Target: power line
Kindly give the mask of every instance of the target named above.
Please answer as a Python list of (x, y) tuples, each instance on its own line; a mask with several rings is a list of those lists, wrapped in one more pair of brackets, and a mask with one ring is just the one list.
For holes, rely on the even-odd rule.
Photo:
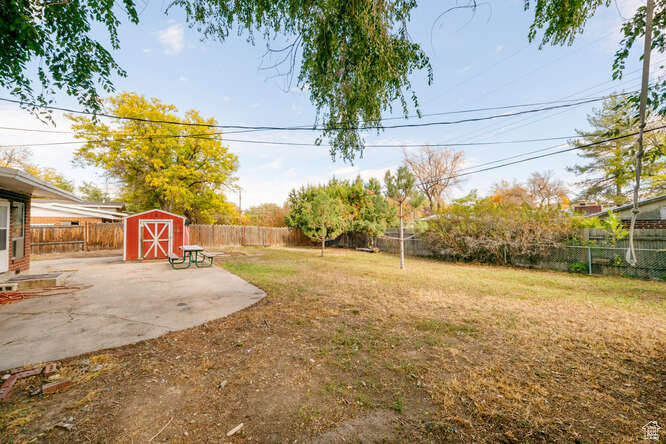
[[(614, 85), (615, 80), (609, 80), (595, 84), (589, 87), (577, 91), (560, 98), (559, 100), (565, 100), (573, 96), (591, 91), (592, 90), (596, 90), (605, 85), (610, 83), (611, 85), (607, 87), (603, 87), (597, 94), (603, 91), (611, 90), (617, 88), (621, 85), (633, 82), (632, 75), (641, 71), (638, 69), (627, 72), (622, 81)], [(507, 131), (505, 128), (493, 129), (493, 127), (497, 128), (497, 123), (492, 123), (481, 128), (480, 131), (485, 131), (486, 135), (491, 136), (495, 135), (498, 131), (502, 130), (504, 132), (512, 131), (516, 129), (536, 123), (540, 121), (554, 117), (563, 113), (561, 112), (545, 117), (534, 120), (530, 120), (530, 118), (523, 119), (513, 123)], [(616, 96), (636, 93), (639, 91), (629, 91), (631, 92), (620, 94), (612, 94), (606, 96), (610, 98)], [(527, 121), (524, 125), (520, 125), (516, 126), (516, 124)], [(666, 59), (662, 59), (656, 63), (666, 60)]]
[[(380, 129), (409, 128), (449, 125), (512, 117), (519, 115), (529, 114), (557, 109), (566, 108), (604, 100), (606, 97), (587, 99), (571, 103), (556, 105), (519, 111), (511, 113), (497, 114), (488, 116), (448, 121), (431, 122), (391, 125), (387, 126), (375, 125), (352, 127), (338, 127), (328, 128), (289, 126), (262, 126), (240, 125), (218, 125), (198, 123), (189, 123), (165, 120), (156, 120), (137, 117), (120, 116), (104, 113), (95, 113), (58, 107), (48, 106), (42, 108), (79, 114), (92, 115), (123, 120), (127, 120), (148, 123), (169, 124), (183, 126), (228, 129), (257, 130), (300, 131), (304, 130), (313, 131), (329, 130), (342, 131)], [(26, 102), (4, 98), (0, 98), (1, 101), (19, 104), (26, 104)]]
[[(519, 160), (477, 170), (453, 175), (447, 177), (424, 182), (420, 183), (424, 185), (441, 182), (447, 180), (496, 169), (541, 158), (585, 148), (625, 138), (634, 136), (640, 133), (637, 131), (631, 133), (603, 140), (560, 150), (554, 152), (531, 157)], [(645, 133), (666, 128), (666, 124), (661, 126), (644, 130)]]
[[(126, 137), (116, 139), (103, 139), (55, 142), (16, 144), (6, 144), (1, 146), (19, 148), (25, 148), (43, 146), (54, 146), (91, 143), (96, 144), (124, 142), (128, 141), (152, 139), (177, 138), (193, 138), (207, 140), (218, 140), (222, 142), (229, 142), (270, 145), (314, 147), (330, 148), (332, 145), (319, 145), (314, 143), (292, 142), (288, 142), (265, 140), (257, 140), (226, 138), (223, 136), (229, 133), (215, 133), (211, 134), (203, 133), (199, 134), (163, 135)], [(508, 144), (515, 144), (530, 143), (571, 139), (579, 136), (572, 135), (570, 136), (561, 136), (542, 138), (473, 142), (451, 143), (430, 143), (426, 142), (418, 144), (366, 144), (365, 148), (411, 148), (427, 146), (434, 147), (480, 146)]]
[[(35, 129), (29, 128), (7, 127), (0, 127), (0, 130), (23, 131), (28, 132), (51, 133), (58, 134), (65, 134), (88, 135), (93, 135), (93, 133), (79, 133), (75, 131), (63, 131), (53, 130)], [(234, 134), (251, 132), (255, 132), (257, 130), (241, 130), (239, 131), (227, 131), (223, 134)]]
[[(575, 102), (583, 100), (601, 100), (612, 97), (627, 95), (632, 93), (620, 93), (616, 94), (598, 97), (583, 97), (572, 99), (565, 98), (555, 100), (509, 105), (502, 105), (486, 107), (464, 109), (423, 114), (417, 115), (386, 117), (381, 120), (406, 120), (414, 118), (424, 118), (438, 116), (470, 113), (486, 111), (493, 111), (507, 109), (522, 108), (532, 106), (551, 105), (566, 102)], [(0, 129), (33, 132), (72, 134), (76, 132), (70, 131), (64, 131), (7, 127), (0, 127)], [(303, 124), (296, 127), (309, 130), (310, 125)], [(0, 98), (0, 100), (9, 100)], [(17, 100), (13, 103), (19, 103)]]
[(487, 162), (480, 164), (460, 169), (459, 171), (466, 171), (478, 168), (483, 166), (495, 164), (501, 162), (508, 160), (513, 159), (540, 152), (548, 151), (553, 149), (562, 147), (567, 145), (560, 144), (558, 145), (552, 146), (535, 150), (517, 154), (492, 161)]

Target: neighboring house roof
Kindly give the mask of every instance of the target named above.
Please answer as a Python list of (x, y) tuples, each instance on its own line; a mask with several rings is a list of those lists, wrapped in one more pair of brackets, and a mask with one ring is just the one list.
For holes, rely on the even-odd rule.
[[(122, 211), (125, 209), (125, 202), (115, 201), (104, 202), (94, 201), (80, 201), (77, 205), (82, 207), (104, 209)], [(47, 203), (53, 203), (66, 204), (71, 203), (70, 201), (47, 199), (49, 200), (42, 200), (42, 202)]]
[(29, 174), (24, 171), (12, 168), (0, 167), (0, 189), (36, 197), (63, 199), (69, 202), (78, 202), (81, 200), (73, 194), (37, 178)]
[[(604, 210), (604, 211), (587, 215), (586, 217), (602, 217), (607, 215), (608, 210), (612, 211), (613, 213), (617, 213), (633, 209), (633, 203), (628, 204)], [(639, 208), (644, 206), (662, 202), (662, 201), (666, 203), (666, 194), (662, 195), (640, 201), (638, 203)]]
[(41, 202), (35, 199), (32, 203), (32, 218), (46, 217), (53, 218), (94, 218), (117, 221), (121, 221), (127, 214), (116, 211), (107, 211), (94, 208), (90, 208), (83, 204), (51, 202)]

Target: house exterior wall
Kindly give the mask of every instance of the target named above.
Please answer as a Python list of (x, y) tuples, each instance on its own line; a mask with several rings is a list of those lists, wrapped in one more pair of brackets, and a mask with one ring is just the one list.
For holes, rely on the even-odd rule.
[[(635, 225), (635, 229), (666, 229), (666, 219), (645, 220), (637, 219)], [(623, 219), (622, 221), (624, 228), (630, 228), (630, 220)]]
[[(26, 271), (29, 269), (31, 246), (30, 216), (31, 198), (29, 195), (23, 195), (5, 190), (0, 190), (0, 199), (4, 199), (10, 201), (10, 206), (12, 202), (23, 202), (25, 211), (24, 220), (24, 256), (21, 258), (13, 259), (13, 242), (11, 242), (11, 236), (8, 244), (9, 264), (9, 274), (15, 274)], [(11, 234), (12, 225), (11, 226), (11, 217), (9, 228)]]

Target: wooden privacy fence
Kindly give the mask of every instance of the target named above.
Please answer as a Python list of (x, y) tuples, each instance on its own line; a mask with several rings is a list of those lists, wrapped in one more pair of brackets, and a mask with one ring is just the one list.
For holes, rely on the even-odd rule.
[(66, 226), (62, 227), (31, 227), (31, 255), (63, 252), (80, 251), (84, 249), (84, 226)]
[(88, 251), (114, 249), (121, 249), (123, 245), (123, 223), (95, 223), (82, 226), (65, 226), (31, 227), (31, 248), (32, 254), (42, 254), (78, 251)]
[(237, 226), (239, 225), (190, 225), (190, 243), (199, 245), (205, 248), (213, 248), (227, 246), (300, 246), (311, 245), (311, 241), (303, 235), (301, 231), (285, 227)]
[[(66, 252), (123, 249), (123, 223), (96, 223), (83, 226), (71, 226), (31, 227), (32, 239), (32, 254), (42, 254)], [(190, 243), (200, 245), (206, 248), (219, 248), (227, 246), (300, 246), (312, 245), (310, 241), (301, 231), (284, 227), (238, 226), (229, 225), (190, 225)]]

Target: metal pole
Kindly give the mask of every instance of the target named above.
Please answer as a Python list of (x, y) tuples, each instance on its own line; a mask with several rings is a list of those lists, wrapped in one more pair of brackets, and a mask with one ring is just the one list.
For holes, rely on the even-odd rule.
[(592, 275), (592, 267), (591, 252), (591, 248), (589, 247), (587, 247), (587, 256), (588, 270), (588, 274), (591, 275)]
[(633, 240), (635, 222), (640, 211), (638, 207), (638, 202), (640, 186), (640, 181), (642, 169), (642, 159), (644, 152), (643, 142), (645, 125), (647, 98), (649, 78), (653, 20), (654, 0), (647, 0), (646, 15), (646, 24), (644, 44), (642, 80), (639, 109), (639, 115), (640, 121), (638, 141), (638, 149), (636, 153), (635, 184), (633, 194), (633, 206), (629, 237), (630, 248), (627, 254), (627, 261), (634, 267), (637, 262)]

